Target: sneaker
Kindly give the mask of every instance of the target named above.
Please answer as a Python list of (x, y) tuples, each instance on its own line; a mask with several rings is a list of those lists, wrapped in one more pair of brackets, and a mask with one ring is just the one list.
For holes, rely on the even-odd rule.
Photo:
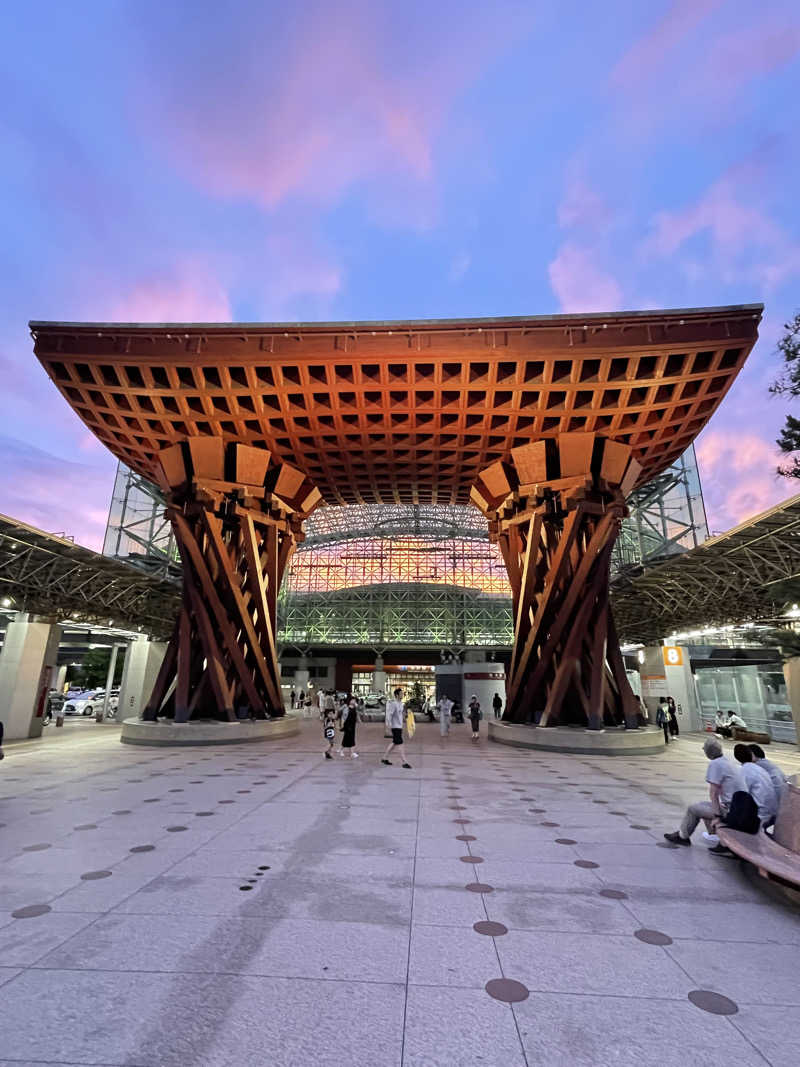
[(351, 758), (355, 759), (359, 758), (359, 756), (357, 752), (352, 752), (351, 754)]
[(332, 759), (331, 753), (328, 751), (327, 750), (324, 754), (326, 759), (330, 760), (331, 759)]
[(721, 844), (719, 844), (714, 847), (709, 849), (709, 853), (718, 856), (723, 856), (732, 857), (735, 855), (730, 850)]
[(389, 760), (384, 758), (381, 761), (382, 764), (391, 766), (393, 764)]
[(717, 835), (703, 830), (702, 837), (713, 846), (718, 846), (720, 842)]
[(404, 763), (403, 762), (402, 767), (407, 769), (411, 769), (411, 765), (407, 763)]
[(666, 833), (663, 835), (666, 840), (674, 844), (685, 846), (690, 846), (691, 842), (688, 838), (684, 838), (677, 832), (672, 833)]

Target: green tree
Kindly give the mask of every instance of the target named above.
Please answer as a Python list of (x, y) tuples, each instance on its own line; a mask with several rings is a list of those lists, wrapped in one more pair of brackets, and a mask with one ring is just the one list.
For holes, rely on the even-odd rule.
[[(800, 313), (797, 313), (792, 321), (785, 324), (785, 334), (778, 343), (778, 350), (784, 362), (784, 366), (780, 375), (770, 388), (771, 394), (792, 399), (800, 399)], [(778, 472), (787, 477), (800, 478), (800, 419), (788, 413), (785, 422), (776, 443), (780, 449), (788, 458), (787, 464), (779, 467)]]
[(421, 710), (426, 698), (425, 687), (419, 680), (415, 680), (410, 687), (410, 692), (407, 703), (414, 711)]
[[(99, 688), (105, 686), (111, 655), (111, 647), (100, 647), (89, 650), (84, 657), (81, 666), (80, 673), (82, 684), (88, 688)], [(121, 679), (124, 660), (123, 650), (119, 651), (115, 668), (115, 675), (113, 685), (118, 685)]]
[(777, 648), (783, 663), (800, 655), (800, 632), (786, 628), (776, 628), (764, 631), (759, 636), (759, 643), (768, 648)]

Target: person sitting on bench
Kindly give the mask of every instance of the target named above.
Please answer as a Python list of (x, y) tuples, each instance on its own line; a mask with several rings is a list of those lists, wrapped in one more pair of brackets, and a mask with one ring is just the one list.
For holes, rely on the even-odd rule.
[(763, 748), (757, 744), (753, 743), (748, 746), (753, 754), (756, 765), (767, 772), (778, 796), (778, 800), (779, 806), (787, 787), (787, 780), (785, 775), (777, 765), (766, 757)]
[(740, 767), (724, 756), (722, 746), (718, 738), (712, 736), (706, 738), (703, 744), (703, 750), (709, 761), (706, 777), (709, 787), (709, 800), (697, 802), (689, 806), (678, 831), (664, 834), (665, 839), (674, 844), (686, 846), (691, 845), (691, 836), (701, 819), (705, 821), (708, 832), (712, 832), (712, 822), (727, 814), (734, 793), (738, 791), (748, 791)]
[(767, 771), (756, 763), (753, 752), (748, 744), (739, 743), (734, 746), (734, 757), (742, 766), (742, 773), (746, 784), (747, 790), (757, 805), (758, 813), (762, 828), (771, 824), (777, 815), (778, 805), (778, 797)]
[(718, 709), (715, 715), (715, 732), (722, 736), (729, 737), (731, 736), (731, 732), (729, 720), (729, 713)]

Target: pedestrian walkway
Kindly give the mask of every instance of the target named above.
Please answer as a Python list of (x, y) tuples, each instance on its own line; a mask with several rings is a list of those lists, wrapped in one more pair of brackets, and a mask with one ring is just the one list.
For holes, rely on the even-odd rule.
[(441, 740), (437, 724), (420, 724), (408, 750), (412, 770), (381, 766), (382, 725), (358, 726), (360, 761), (323, 760), (319, 723), (309, 722), (299, 737), (257, 746), (151, 751), (120, 745), (113, 725), (9, 749), (0, 771), (0, 1065), (91, 1064), (151, 1067), (308, 1067), (587, 1065), (744, 1067), (800, 1062), (800, 913), (784, 907), (747, 878), (737, 862), (710, 856), (703, 846), (672, 850), (662, 842), (688, 801), (703, 796), (706, 761), (697, 738), (683, 738), (660, 757), (606, 759), (524, 752), (471, 740), (468, 723)]

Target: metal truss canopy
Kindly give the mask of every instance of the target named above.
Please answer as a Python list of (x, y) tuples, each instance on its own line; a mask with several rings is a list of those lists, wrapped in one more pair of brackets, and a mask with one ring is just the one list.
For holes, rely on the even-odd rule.
[(180, 605), (179, 588), (174, 583), (154, 579), (136, 568), (0, 514), (0, 597), (8, 597), (16, 609), (50, 617), (67, 618), (83, 621), (121, 624), (159, 636), (169, 631)]
[(279, 627), (284, 644), (303, 646), (353, 647), (422, 649), (448, 647), (509, 647), (512, 639), (511, 598), (483, 595), (477, 591), (450, 586), (410, 583), (362, 586), (324, 594), (293, 595), (280, 600), (278, 610)]
[(689, 552), (664, 562), (645, 567), (637, 573), (623, 572), (613, 581), (612, 600), (621, 636), (626, 640), (646, 643), (660, 640), (668, 634), (713, 625), (724, 625), (776, 617), (783, 607), (783, 583), (797, 582), (800, 596), (800, 499), (800, 494)]

